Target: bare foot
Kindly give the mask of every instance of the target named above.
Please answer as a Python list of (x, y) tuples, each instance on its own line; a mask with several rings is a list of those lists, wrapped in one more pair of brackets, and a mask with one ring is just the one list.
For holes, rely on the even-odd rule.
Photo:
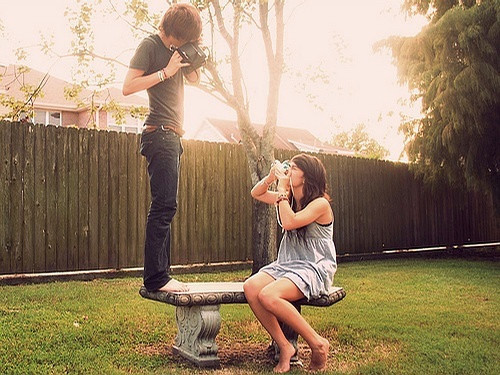
[(189, 290), (189, 289), (188, 285), (180, 282), (174, 279), (170, 279), (170, 281), (162, 287), (158, 289), (158, 291), (167, 292), (184, 292)]
[(288, 343), (284, 349), (280, 348), (279, 362), (278, 363), (274, 368), (274, 372), (277, 373), (285, 373), (289, 371), (290, 369), (290, 362), (291, 358), (295, 355), (296, 351), (294, 347), (291, 343)]
[(329, 350), (329, 341), (322, 337), (321, 336), (319, 345), (315, 348), (311, 348), (312, 353), (311, 356), (311, 360), (309, 370), (314, 371), (320, 371), (325, 369), (326, 367)]

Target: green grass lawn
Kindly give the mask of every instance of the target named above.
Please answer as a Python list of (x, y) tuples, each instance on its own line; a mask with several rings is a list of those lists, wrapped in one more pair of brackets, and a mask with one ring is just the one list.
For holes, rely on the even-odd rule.
[[(304, 307), (302, 311), (313, 327), (330, 340), (331, 349), (327, 373), (338, 374), (500, 374), (500, 272), (499, 264), (492, 261), (441, 259), (409, 259), (341, 263), (334, 283), (348, 291), (345, 299), (329, 308)], [(265, 352), (270, 339), (256, 321), (247, 305), (221, 305), (222, 325), (218, 340), (222, 364), (219, 370), (198, 370), (171, 353), (171, 348), (176, 332), (174, 307), (140, 298), (138, 292), (142, 280), (137, 278), (84, 282), (62, 282), (34, 285), (0, 287), (0, 374), (251, 374), (272, 372), (273, 365)], [(184, 281), (243, 281), (250, 271), (241, 271), (230, 273), (183, 275), (177, 277)], [(304, 364), (308, 365), (309, 357), (303, 341), (299, 341)], [(298, 367), (292, 373), (306, 373)]]

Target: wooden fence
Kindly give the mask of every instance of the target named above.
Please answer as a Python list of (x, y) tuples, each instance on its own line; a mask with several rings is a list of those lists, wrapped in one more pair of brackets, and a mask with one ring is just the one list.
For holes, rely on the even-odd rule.
[[(0, 128), (0, 274), (138, 267), (142, 266), (145, 223), (150, 199), (145, 160), (139, 153), (139, 135), (125, 133), (2, 122)], [(413, 177), (404, 164), (328, 155), (318, 155), (324, 163), (329, 176), (328, 182), (335, 214), (335, 241), (339, 254), (377, 252), (385, 250), (457, 245), (500, 240), (499, 220), (494, 216), (490, 197), (475, 193), (457, 191), (450, 187), (444, 187), (438, 192), (428, 191)], [(251, 183), (242, 146), (191, 141), (184, 141), (184, 153), (182, 157), (178, 211), (172, 227), (172, 264), (208, 263), (251, 259)], [(279, 150), (275, 155), (280, 159), (290, 158), (295, 153)]]

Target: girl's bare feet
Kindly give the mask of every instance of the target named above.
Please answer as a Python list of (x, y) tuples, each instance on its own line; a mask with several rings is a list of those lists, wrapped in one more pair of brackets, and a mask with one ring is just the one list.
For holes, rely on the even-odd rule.
[(288, 343), (285, 348), (280, 348), (279, 362), (278, 363), (274, 368), (274, 372), (277, 373), (285, 373), (289, 371), (290, 369), (290, 362), (291, 358), (295, 355), (296, 351), (294, 347), (291, 343)]
[(319, 341), (319, 345), (317, 347), (311, 348), (312, 353), (311, 356), (311, 360), (309, 370), (314, 371), (320, 371), (325, 369), (326, 367), (329, 350), (329, 342), (325, 338), (321, 337)]
[(188, 285), (180, 282), (174, 279), (170, 279), (164, 286), (158, 289), (158, 291), (167, 292), (184, 292), (189, 290), (189, 289)]

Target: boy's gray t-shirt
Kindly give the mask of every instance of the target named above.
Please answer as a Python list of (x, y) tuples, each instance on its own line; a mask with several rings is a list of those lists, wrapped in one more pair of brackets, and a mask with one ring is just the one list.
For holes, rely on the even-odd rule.
[[(182, 129), (184, 113), (184, 83), (181, 69), (174, 76), (147, 89), (149, 100), (149, 113), (145, 121), (145, 125), (169, 125)], [(148, 75), (156, 72), (166, 67), (173, 53), (164, 45), (159, 35), (150, 35), (143, 40), (136, 49), (135, 53), (128, 67), (145, 71), (144, 75)]]

